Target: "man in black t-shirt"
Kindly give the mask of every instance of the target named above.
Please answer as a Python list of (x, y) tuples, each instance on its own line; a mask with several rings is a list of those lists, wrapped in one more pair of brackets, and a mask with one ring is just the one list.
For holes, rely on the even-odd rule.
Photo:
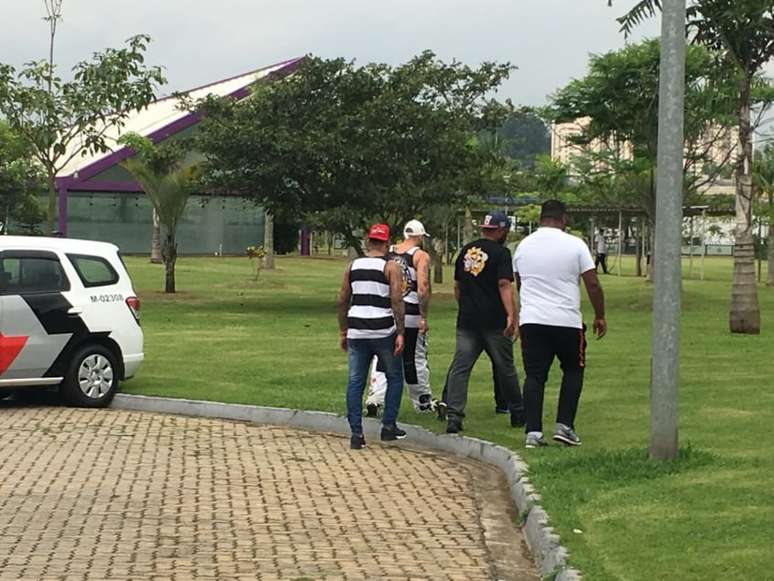
[(518, 326), (513, 289), (513, 278), (511, 253), (504, 245), (511, 225), (506, 215), (495, 211), (486, 216), (481, 226), (482, 238), (463, 247), (456, 261), (455, 274), (455, 294), (459, 306), (457, 324), (455, 354), (448, 373), (446, 401), (448, 408), (447, 433), (456, 433), (462, 430), (470, 374), (480, 354), (485, 351), (491, 360), (501, 389), (506, 398), (511, 415), (511, 425), (515, 427), (524, 426), (524, 410), (513, 358), (513, 342), (518, 336)]

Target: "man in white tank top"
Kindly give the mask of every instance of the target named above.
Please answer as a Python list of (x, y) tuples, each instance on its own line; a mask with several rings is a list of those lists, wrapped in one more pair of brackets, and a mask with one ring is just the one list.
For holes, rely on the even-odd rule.
[(401, 356), (404, 346), (404, 304), (401, 286), (402, 278), (396, 263), (386, 258), (390, 238), (389, 227), (383, 224), (376, 224), (369, 229), (365, 256), (352, 261), (346, 269), (337, 302), (337, 309), (340, 332), (340, 346), (349, 356), (349, 377), (346, 392), (347, 415), (352, 434), (350, 445), (351, 449), (362, 449), (365, 445), (362, 424), (362, 400), (370, 362), (376, 356), (384, 364), (387, 384), (381, 434), (381, 441), (390, 441), (405, 438), (406, 433), (396, 425), (403, 388), (403, 372)]
[[(429, 280), (430, 256), (422, 247), (424, 238), (429, 237), (423, 224), (417, 220), (411, 220), (404, 226), (404, 240), (391, 248), (388, 257), (394, 259), (401, 270), (403, 279), (402, 283), (406, 325), (405, 346), (403, 354), (404, 378), (410, 399), (415, 410), (421, 413), (429, 413), (435, 410), (438, 403), (433, 400), (430, 384), (430, 372), (427, 361), (427, 337), (428, 325), (427, 320), (430, 297), (430, 284)], [(376, 418), (379, 407), (383, 406), (388, 380), (375, 359), (372, 366), (368, 397), (366, 401), (367, 416)]]

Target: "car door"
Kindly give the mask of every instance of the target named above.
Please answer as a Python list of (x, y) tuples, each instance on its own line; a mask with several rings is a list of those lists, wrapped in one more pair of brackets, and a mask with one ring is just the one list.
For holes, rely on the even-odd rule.
[[(81, 321), (70, 312), (71, 306), (62, 293), (70, 289), (70, 284), (57, 254), (49, 251), (7, 249), (0, 252), (0, 351), (0, 381), (19, 380), (32, 380), (44, 378), (65, 349)], [(49, 377), (43, 383), (55, 383), (59, 378)]]

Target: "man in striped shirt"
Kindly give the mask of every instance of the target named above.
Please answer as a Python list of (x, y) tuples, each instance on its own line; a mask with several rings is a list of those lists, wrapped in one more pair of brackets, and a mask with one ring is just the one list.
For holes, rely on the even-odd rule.
[(341, 348), (349, 354), (349, 376), (346, 394), (347, 414), (351, 430), (351, 449), (360, 449), (366, 446), (362, 426), (362, 399), (370, 363), (374, 356), (382, 362), (387, 380), (384, 412), (382, 422), (381, 441), (391, 441), (404, 438), (407, 434), (396, 425), (402, 395), (403, 383), (402, 353), (404, 346), (404, 308), (401, 273), (397, 263), (387, 259), (390, 235), (389, 227), (383, 224), (375, 224), (369, 230), (365, 256), (352, 261), (345, 271), (342, 286), (338, 296), (337, 305)]
[[(415, 410), (421, 413), (428, 413), (433, 411), (438, 403), (433, 401), (430, 383), (430, 372), (427, 361), (427, 319), (430, 296), (430, 285), (429, 278), (430, 256), (422, 247), (424, 238), (429, 237), (423, 224), (417, 220), (411, 220), (404, 226), (404, 240), (390, 249), (388, 258), (395, 261), (400, 268), (402, 279), (403, 298), (405, 306), (405, 348), (403, 354), (404, 377), (410, 400)], [(387, 382), (380, 363), (376, 361), (372, 369), (366, 406), (368, 417), (376, 417), (378, 408), (384, 404)]]

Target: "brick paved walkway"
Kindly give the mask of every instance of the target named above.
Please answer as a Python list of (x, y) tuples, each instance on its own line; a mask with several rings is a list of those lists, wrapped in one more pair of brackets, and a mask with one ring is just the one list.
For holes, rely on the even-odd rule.
[(171, 579), (538, 579), (518, 543), (502, 476), (490, 468), (429, 453), (372, 445), (364, 452), (350, 452), (346, 438), (233, 422), (110, 410), (91, 411), (57, 407), (27, 407), (0, 402), (0, 579), (68, 580)]

